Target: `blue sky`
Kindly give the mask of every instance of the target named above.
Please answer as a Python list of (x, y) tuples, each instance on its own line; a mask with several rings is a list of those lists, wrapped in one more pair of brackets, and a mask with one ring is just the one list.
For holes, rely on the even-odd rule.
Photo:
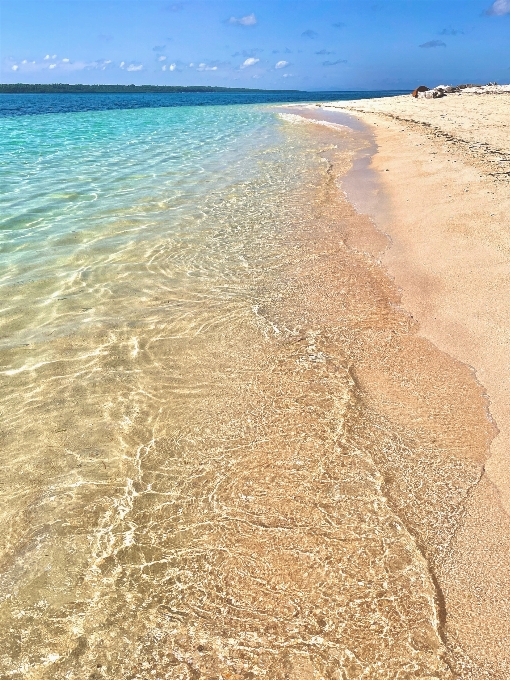
[(139, 84), (204, 85), (318, 90), (367, 89), (404, 89), (426, 84), (497, 81), (510, 83), (510, 0), (255, 0), (0, 0), (0, 76), (2, 82), (134, 83)]

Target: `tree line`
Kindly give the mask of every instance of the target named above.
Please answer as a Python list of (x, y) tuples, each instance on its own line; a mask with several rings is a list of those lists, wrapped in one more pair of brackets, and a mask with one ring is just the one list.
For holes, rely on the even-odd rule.
[[(8, 93), (12, 94), (23, 93), (172, 93), (195, 92), (230, 92), (234, 93), (245, 92), (278, 92), (278, 90), (269, 90), (245, 88), (235, 88), (211, 86), (169, 86), (147, 85), (104, 85), (64, 84), (60, 83), (48, 84), (29, 84), (18, 83), (14, 84), (0, 84), (0, 93)], [(297, 92), (297, 90), (288, 90), (291, 92)]]

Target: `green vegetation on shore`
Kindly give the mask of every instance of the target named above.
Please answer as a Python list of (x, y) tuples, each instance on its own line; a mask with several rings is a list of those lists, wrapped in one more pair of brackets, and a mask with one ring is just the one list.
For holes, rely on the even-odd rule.
[[(218, 87), (204, 86), (169, 86), (147, 85), (92, 85), (74, 84), (76, 85), (58, 83), (52, 84), (29, 84), (18, 83), (14, 84), (0, 84), (0, 93), (120, 93), (173, 93), (196, 92), (210, 92), (214, 93), (223, 92), (230, 92), (234, 93), (245, 92), (278, 92), (281, 90), (272, 90), (241, 88)], [(298, 90), (285, 90), (289, 92), (298, 92)]]

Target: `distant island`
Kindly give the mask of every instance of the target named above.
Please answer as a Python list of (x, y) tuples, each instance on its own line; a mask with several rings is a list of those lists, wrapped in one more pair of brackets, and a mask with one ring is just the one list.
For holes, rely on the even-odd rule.
[[(11, 84), (0, 84), (0, 93), (18, 94), (19, 93), (162, 93), (209, 92), (214, 93), (223, 92), (240, 93), (279, 92), (283, 90), (274, 90), (243, 88), (239, 88), (208, 86), (169, 86), (147, 85), (104, 85), (64, 84), (60, 83), (50, 84), (25, 84), (21, 83)], [(299, 90), (285, 90), (287, 92), (299, 92)]]

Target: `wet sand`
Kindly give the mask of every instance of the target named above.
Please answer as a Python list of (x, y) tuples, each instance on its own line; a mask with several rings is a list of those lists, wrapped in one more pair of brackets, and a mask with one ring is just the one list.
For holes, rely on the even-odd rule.
[[(510, 342), (510, 237), (508, 216), (510, 211), (510, 176), (509, 95), (500, 95), (451, 95), (439, 100), (414, 100), (410, 96), (327, 105), (324, 110), (349, 112), (368, 125), (374, 133), (378, 149), (371, 166), (377, 174), (387, 201), (382, 212), (372, 214), (379, 228), (390, 236), (391, 244), (381, 258), (402, 294), (402, 304), (418, 322), (418, 335), (470, 368), (488, 394), (490, 413), (499, 432), (492, 441), (479, 483), (471, 489), (461, 522), (437, 573), (446, 608), (446, 636), (461, 658), (465, 653), (470, 659), (460, 670), (460, 677), (510, 678), (510, 516), (510, 364), (508, 357)], [(459, 391), (458, 401), (461, 405), (466, 395)]]

